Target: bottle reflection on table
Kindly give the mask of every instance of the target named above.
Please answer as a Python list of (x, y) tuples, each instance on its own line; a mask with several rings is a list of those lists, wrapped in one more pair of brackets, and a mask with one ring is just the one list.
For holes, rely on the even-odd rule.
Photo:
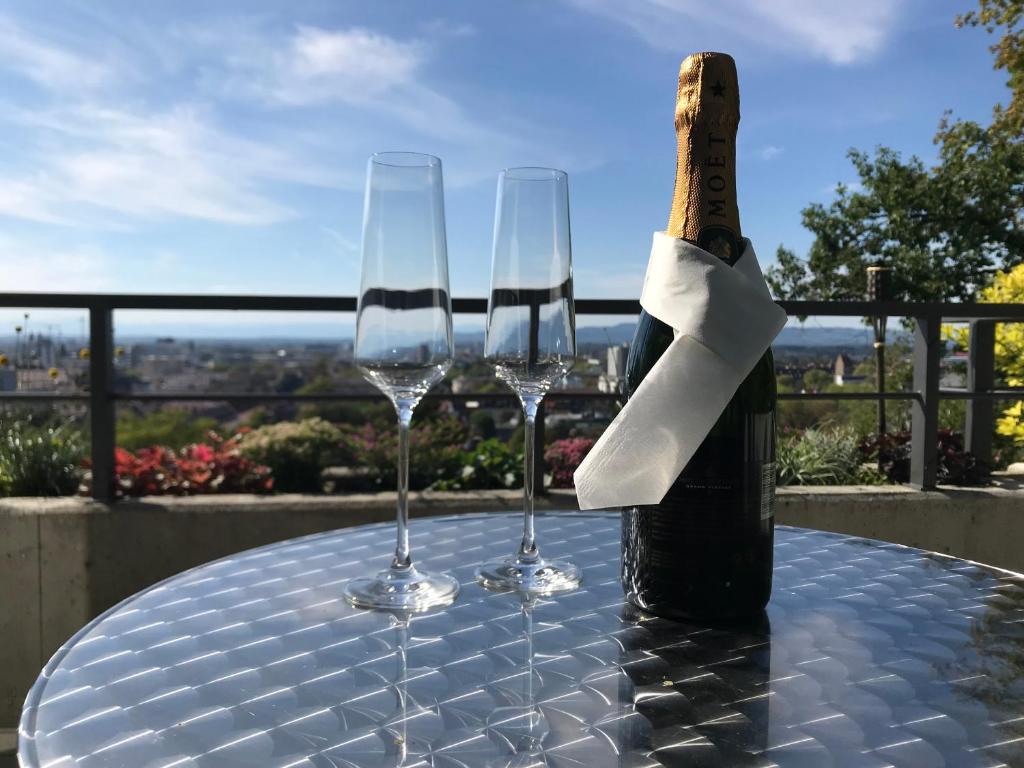
[(770, 622), (766, 612), (742, 624), (717, 627), (668, 620), (652, 616), (626, 604), (622, 617), (625, 630), (618, 635), (621, 646), (619, 696), (623, 709), (619, 731), (619, 766), (696, 765), (735, 766), (756, 765), (768, 746), (772, 647)]

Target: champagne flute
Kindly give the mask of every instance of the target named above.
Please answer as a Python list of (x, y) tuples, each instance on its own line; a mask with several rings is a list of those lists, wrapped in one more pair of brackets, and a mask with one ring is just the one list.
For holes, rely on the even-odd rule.
[(544, 168), (516, 168), (503, 170), (498, 181), (491, 284), (486, 330), (485, 357), (494, 365), (497, 377), (513, 389), (521, 401), (525, 420), (524, 523), (523, 538), (516, 553), (502, 561), (484, 564), (477, 572), (477, 580), (486, 587), (544, 594), (569, 591), (580, 585), (580, 568), (567, 561), (548, 561), (540, 556), (534, 529), (534, 449), (535, 419), (539, 405), (550, 387), (565, 376), (573, 365), (575, 353), (575, 320), (573, 299), (567, 174), (563, 171)]
[(364, 377), (384, 393), (396, 408), (399, 434), (397, 524), (397, 544), (390, 567), (369, 578), (352, 579), (345, 588), (346, 598), (355, 605), (366, 608), (419, 611), (454, 601), (460, 586), (452, 576), (419, 571), (413, 564), (410, 551), (408, 528), (409, 430), (413, 410), (426, 392), (443, 378), (453, 361), (453, 342), (446, 246), (441, 160), (433, 156), (404, 152), (387, 152), (373, 155), (369, 160), (364, 205), (361, 284), (357, 310), (355, 362)]

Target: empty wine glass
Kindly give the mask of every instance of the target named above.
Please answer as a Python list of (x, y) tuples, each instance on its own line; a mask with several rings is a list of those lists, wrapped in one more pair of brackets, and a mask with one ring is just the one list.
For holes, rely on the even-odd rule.
[(355, 361), (362, 374), (392, 401), (397, 413), (399, 435), (397, 525), (397, 545), (390, 567), (372, 577), (351, 580), (344, 591), (348, 600), (361, 608), (420, 610), (452, 602), (460, 590), (457, 580), (445, 574), (433, 574), (418, 570), (411, 561), (408, 529), (409, 429), (413, 410), (426, 392), (443, 378), (454, 359), (441, 164), (437, 157), (407, 152), (377, 153), (369, 159), (365, 196), (362, 244), (362, 275), (357, 311)]
[(494, 365), (497, 377), (514, 390), (522, 403), (525, 418), (524, 515), (523, 538), (516, 553), (507, 559), (483, 565), (477, 572), (477, 580), (486, 587), (544, 594), (574, 590), (580, 583), (580, 568), (567, 561), (548, 561), (540, 556), (534, 530), (534, 438), (536, 412), (546, 392), (572, 368), (575, 354), (575, 320), (573, 299), (567, 173), (548, 168), (513, 168), (501, 172), (498, 183), (492, 269), (484, 356)]

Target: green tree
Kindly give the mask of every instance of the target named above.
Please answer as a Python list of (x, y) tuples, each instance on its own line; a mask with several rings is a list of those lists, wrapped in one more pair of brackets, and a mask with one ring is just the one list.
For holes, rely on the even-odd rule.
[(796, 299), (846, 300), (863, 298), (866, 286), (866, 266), (879, 263), (891, 267), (891, 298), (909, 300), (970, 300), (996, 270), (1024, 262), (1024, 140), (1024, 35), (1018, 27), (1024, 10), (1024, 0), (980, 0), (979, 9), (958, 17), (957, 24), (981, 26), (1002, 35), (993, 47), (996, 68), (1007, 71), (1011, 97), (1008, 106), (996, 105), (990, 125), (954, 118), (948, 112), (941, 120), (934, 140), (939, 149), (938, 163), (928, 168), (917, 156), (906, 159), (890, 147), (878, 147), (873, 154), (853, 149), (848, 153), (860, 180), (856, 188), (838, 185), (835, 198), (829, 205), (813, 204), (802, 211), (803, 224), (816, 236), (805, 259), (780, 245), (777, 255), (778, 265), (768, 270), (767, 280), (778, 297)]
[(1003, 123), (1008, 131), (1019, 133), (1024, 121), (1024, 32), (1019, 28), (1024, 16), (1024, 3), (1019, 0), (980, 0), (978, 9), (959, 16), (956, 21), (957, 26), (982, 26), (990, 33), (1002, 32), (1002, 36), (990, 48), (994, 55), (994, 68), (1006, 71), (1008, 75), (1007, 85), (1011, 91), (1011, 98), (1007, 107), (997, 106), (995, 113), (995, 123)]
[(496, 425), (493, 415), (487, 411), (475, 411), (470, 417), (470, 429), (472, 435), (485, 439), (495, 438), (496, 433)]
[(805, 389), (812, 392), (816, 392), (823, 391), (834, 382), (834, 376), (825, 370), (819, 369), (812, 369), (805, 372), (803, 376), (803, 384)]
[(130, 450), (136, 450), (140, 448), (156, 445), (168, 446), (176, 450), (187, 444), (203, 441), (210, 430), (218, 427), (218, 423), (213, 419), (206, 417), (197, 417), (189, 411), (172, 407), (149, 413), (141, 414), (126, 412), (119, 416), (116, 426), (117, 445)]
[[(332, 423), (361, 425), (367, 422), (391, 418), (393, 413), (393, 407), (387, 402), (349, 401), (338, 401), (324, 400), (305, 403), (298, 408), (299, 419), (321, 418)], [(331, 393), (337, 391), (336, 382), (331, 375), (321, 374), (296, 389), (296, 394), (310, 395)], [(422, 418), (422, 412), (418, 412), (417, 416)]]

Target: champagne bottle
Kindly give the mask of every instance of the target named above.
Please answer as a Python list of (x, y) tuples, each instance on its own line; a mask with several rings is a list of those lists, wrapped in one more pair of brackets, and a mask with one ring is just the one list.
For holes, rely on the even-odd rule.
[[(775, 477), (775, 379), (772, 355), (769, 349), (742, 383), (704, 441), (660, 503), (622, 509), (622, 580), (627, 599), (642, 609), (671, 618), (739, 619), (761, 615), (771, 591)], [(675, 186), (667, 234), (693, 243), (733, 266), (743, 247), (736, 194), (735, 161), (739, 108), (738, 84), (734, 60), (726, 54), (706, 52), (688, 56), (680, 67), (675, 118), (678, 146)], [(673, 340), (673, 328), (642, 311), (626, 363), (625, 394), (629, 396)]]

